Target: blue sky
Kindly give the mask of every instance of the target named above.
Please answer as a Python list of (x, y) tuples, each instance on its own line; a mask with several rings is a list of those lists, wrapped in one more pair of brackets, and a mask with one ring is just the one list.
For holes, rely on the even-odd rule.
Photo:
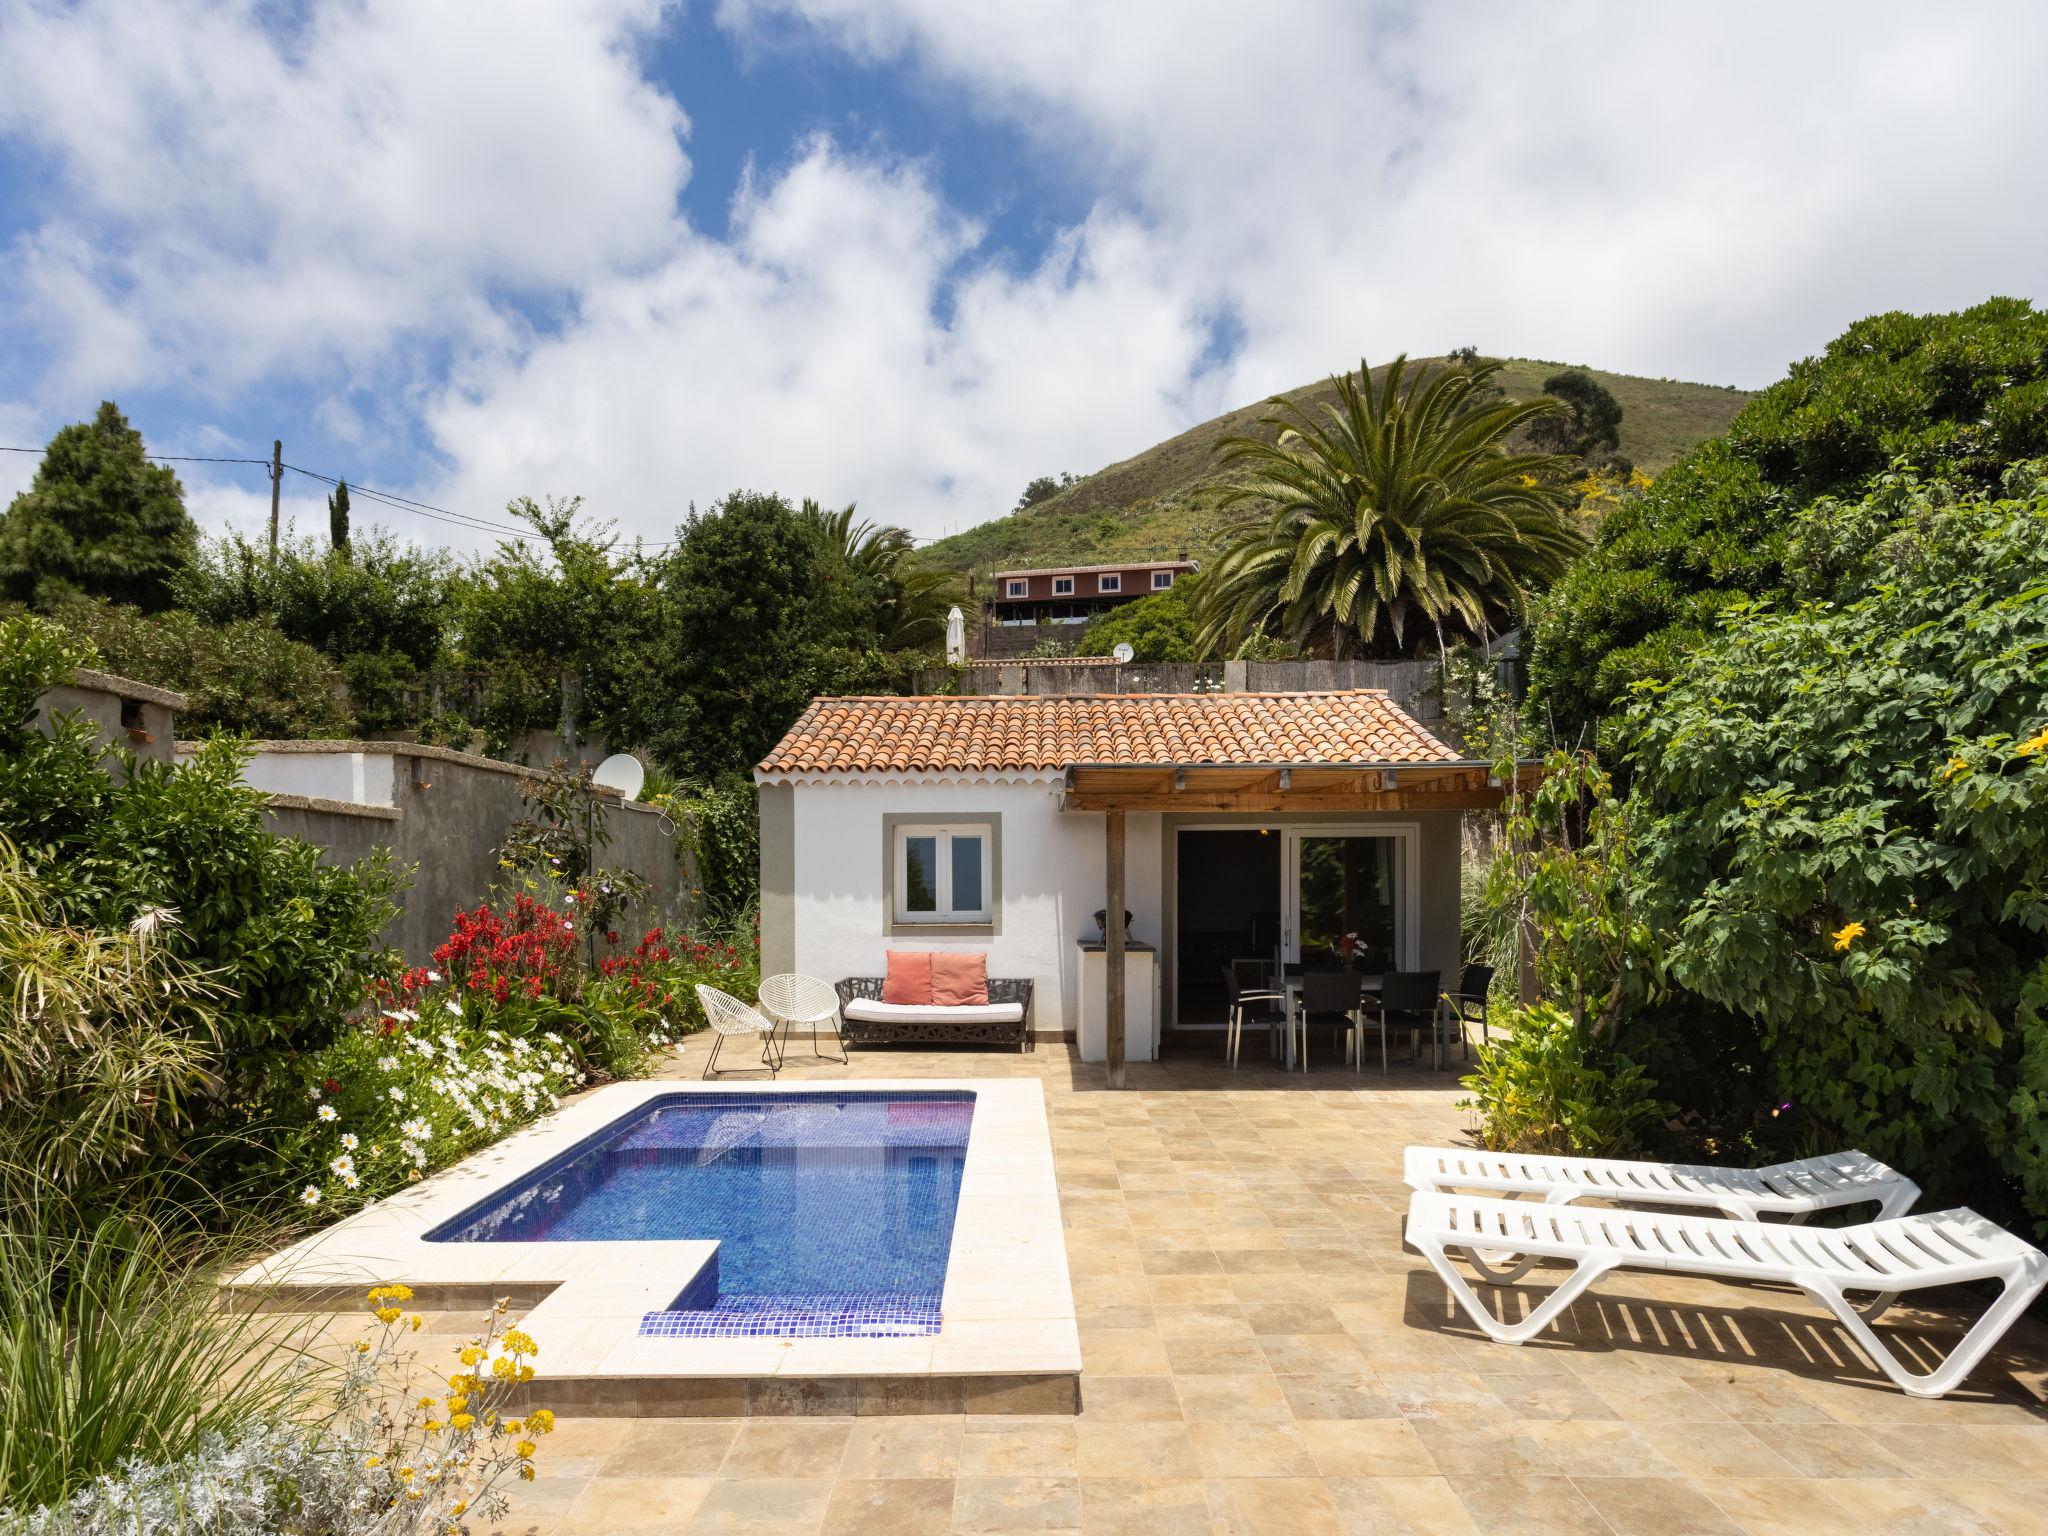
[[(2030, 75), (2048, 40), (2048, 9), (2028, 5), (1412, 6), (1285, 0), (1261, 7), (1179, 0), (961, 6), (942, 0), (510, 0), (488, 12), (378, 0), (268, 4), (0, 2), (0, 443), (31, 446), (112, 396), (163, 453), (263, 456), (280, 436), (289, 461), (496, 522), (514, 495), (576, 494), (631, 535), (665, 539), (686, 507), (743, 486), (846, 502), (930, 536), (1002, 513), (1033, 474), (1096, 469), (1223, 409), (1357, 362), (1460, 345), (1653, 374), (1757, 386), (1871, 310), (1952, 308), (1997, 292), (2048, 298), (2048, 112)], [(191, 505), (208, 526), (255, 528), (268, 506), (261, 471), (184, 465)], [(489, 536), (390, 507), (378, 513), (405, 536), (474, 549)], [(33, 457), (0, 454), (0, 493), (26, 481)], [(294, 512), (313, 515), (315, 484), (287, 477)]]

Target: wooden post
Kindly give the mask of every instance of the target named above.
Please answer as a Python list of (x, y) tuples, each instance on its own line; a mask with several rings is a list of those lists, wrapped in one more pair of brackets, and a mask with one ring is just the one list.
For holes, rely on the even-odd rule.
[(1106, 976), (1106, 1049), (1107, 1087), (1120, 1090), (1125, 1084), (1126, 1053), (1125, 876), (1125, 813), (1119, 810), (1106, 811), (1107, 902), (1104, 921)]
[(274, 565), (278, 547), (281, 480), (283, 469), (281, 458), (281, 440), (274, 440), (273, 455), (269, 472), (272, 483), (269, 528), (269, 554)]

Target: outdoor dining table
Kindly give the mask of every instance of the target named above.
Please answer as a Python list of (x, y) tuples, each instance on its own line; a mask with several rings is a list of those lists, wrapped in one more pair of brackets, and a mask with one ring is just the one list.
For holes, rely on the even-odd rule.
[[(1294, 1070), (1297, 1056), (1295, 1041), (1304, 974), (1295, 972), (1285, 976), (1281, 985), (1287, 1022), (1286, 1037), (1285, 1066), (1287, 1070)], [(1363, 993), (1378, 994), (1382, 984), (1382, 975), (1367, 973), (1361, 979), (1361, 988)], [(1303, 1045), (1301, 1053), (1302, 1069), (1306, 1072), (1305, 1025), (1302, 1029)], [(1362, 1035), (1359, 1048), (1362, 1049)]]

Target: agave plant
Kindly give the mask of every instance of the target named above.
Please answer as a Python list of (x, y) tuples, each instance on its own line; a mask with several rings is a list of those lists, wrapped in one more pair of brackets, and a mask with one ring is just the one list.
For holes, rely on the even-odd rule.
[(1198, 654), (1234, 651), (1275, 635), (1303, 650), (1403, 652), (1418, 624), (1429, 627), (1442, 650), (1447, 630), (1477, 636), (1519, 614), (1530, 592), (1557, 579), (1584, 542), (1565, 514), (1556, 455), (1510, 452), (1506, 441), (1516, 430), (1561, 408), (1547, 397), (1517, 404), (1499, 399), (1493, 362), (1412, 371), (1402, 355), (1375, 381), (1367, 366), (1333, 380), (1336, 400), (1313, 409), (1275, 396), (1261, 421), (1274, 438), (1231, 436), (1218, 445), (1222, 467), (1243, 474), (1219, 488), (1218, 506), (1271, 508), (1267, 520), (1226, 551), (1205, 577), (1198, 608)]

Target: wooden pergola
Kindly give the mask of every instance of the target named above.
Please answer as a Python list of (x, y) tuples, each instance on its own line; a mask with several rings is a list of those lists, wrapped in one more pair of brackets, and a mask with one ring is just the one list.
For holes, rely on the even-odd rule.
[[(1126, 812), (1279, 814), (1284, 813), (1496, 809), (1509, 789), (1488, 762), (1463, 759), (1417, 762), (1215, 764), (1211, 763), (1073, 764), (1066, 768), (1061, 809), (1105, 814), (1106, 874), (1106, 1058), (1108, 1087), (1123, 1088), (1126, 1075), (1125, 927), (1113, 917), (1126, 911), (1125, 818)], [(1530, 786), (1541, 776), (1539, 763), (1519, 762), (1514, 776), (1518, 786)]]

